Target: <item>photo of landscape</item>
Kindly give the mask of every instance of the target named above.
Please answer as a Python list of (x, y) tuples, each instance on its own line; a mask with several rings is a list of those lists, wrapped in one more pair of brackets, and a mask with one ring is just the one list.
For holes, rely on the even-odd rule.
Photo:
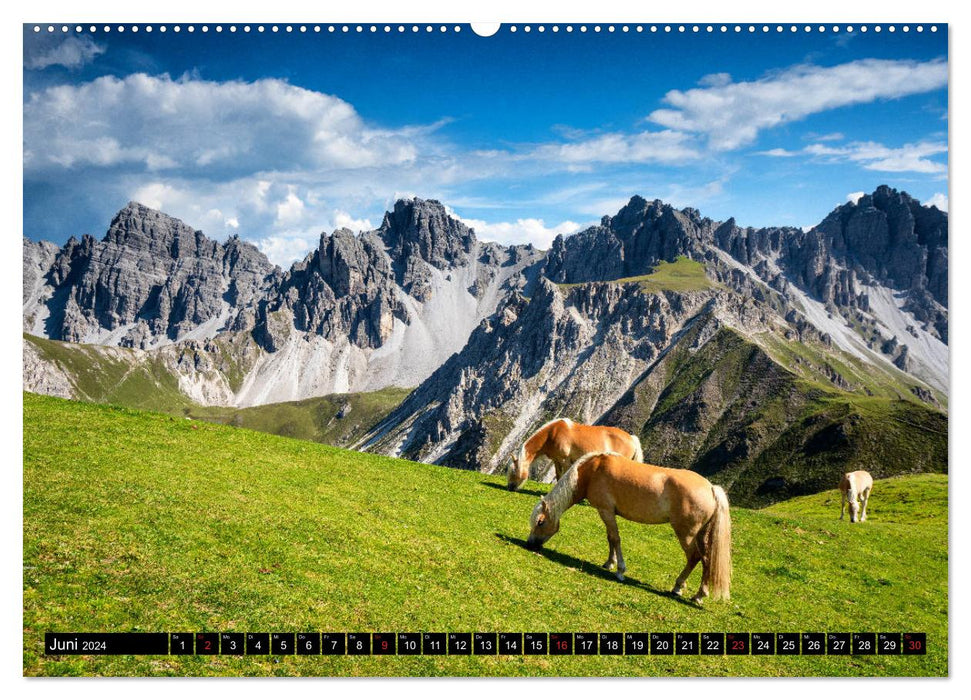
[[(689, 33), (646, 25), (507, 25), (485, 38), (466, 25), (168, 25), (118, 28), (24, 25), (23, 165), (24, 675), (581, 676), (946, 676), (948, 672), (948, 48), (947, 25), (706, 28)], [(711, 656), (552, 655), (118, 656), (44, 654), (45, 632), (669, 633), (717, 631), (728, 633), (925, 633), (926, 654)], [(639, 446), (624, 462), (696, 472), (731, 503), (731, 596), (691, 599), (710, 574), (704, 533), (679, 547), (676, 511), (653, 520), (575, 490), (575, 509), (555, 510), (586, 456), (619, 448), (572, 446), (561, 460), (539, 437), (556, 425), (620, 429)], [(532, 548), (541, 506), (561, 517), (557, 537)], [(615, 513), (624, 550), (617, 565), (611, 522)], [(873, 491), (847, 481), (853, 471), (868, 473)], [(626, 480), (622, 497), (647, 502)]]

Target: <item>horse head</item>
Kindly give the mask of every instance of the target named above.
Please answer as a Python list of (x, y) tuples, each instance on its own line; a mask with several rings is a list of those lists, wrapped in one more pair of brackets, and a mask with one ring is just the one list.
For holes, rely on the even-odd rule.
[(507, 486), (508, 490), (513, 491), (518, 490), (526, 480), (528, 476), (528, 468), (522, 466), (521, 455), (515, 455), (512, 459), (507, 471)]
[(559, 518), (554, 516), (545, 498), (542, 498), (535, 506), (531, 516), (531, 531), (526, 544), (527, 548), (534, 551), (539, 550), (545, 542), (558, 532), (560, 526)]

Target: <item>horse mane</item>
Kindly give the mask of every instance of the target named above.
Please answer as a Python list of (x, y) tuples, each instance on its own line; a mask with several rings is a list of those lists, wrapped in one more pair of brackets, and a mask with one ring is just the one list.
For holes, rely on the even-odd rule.
[(578, 482), (578, 468), (588, 460), (598, 456), (611, 455), (622, 456), (615, 452), (609, 451), (587, 453), (576, 460), (557, 482), (547, 495), (540, 499), (548, 504), (551, 518), (558, 520), (563, 513), (571, 506)]

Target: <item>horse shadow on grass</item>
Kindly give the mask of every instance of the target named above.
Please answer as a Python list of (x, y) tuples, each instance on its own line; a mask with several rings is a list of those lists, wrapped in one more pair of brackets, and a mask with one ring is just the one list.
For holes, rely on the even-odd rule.
[[(626, 575), (624, 581), (618, 581), (614, 573), (588, 561), (581, 560), (568, 554), (544, 548), (534, 552), (553, 562), (614, 583), (635, 587), (660, 597), (672, 600), (693, 609), (704, 610), (703, 606), (697, 604), (686, 598), (675, 595), (669, 591), (659, 589), (649, 584)], [(507, 543), (526, 548), (526, 540), (499, 533), (494, 533), (497, 538)]]
[(499, 490), (506, 491), (510, 493), (528, 495), (536, 497), (542, 497), (546, 495), (546, 492), (523, 488), (514, 491), (510, 491), (504, 486), (492, 482), (482, 481), (481, 484), (485, 486)]

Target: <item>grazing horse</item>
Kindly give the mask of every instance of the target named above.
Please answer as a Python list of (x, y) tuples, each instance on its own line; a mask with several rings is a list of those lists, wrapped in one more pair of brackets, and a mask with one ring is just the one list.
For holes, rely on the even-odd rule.
[(565, 511), (585, 498), (599, 513), (606, 527), (609, 553), (603, 568), (617, 567), (617, 578), (623, 582), (626, 567), (622, 552), (616, 516), (644, 524), (670, 523), (685, 553), (687, 563), (675, 582), (672, 593), (682, 595), (688, 576), (700, 561), (703, 569), (701, 586), (692, 601), (698, 603), (709, 594), (715, 599), (729, 599), (731, 572), (731, 524), (727, 497), (723, 489), (693, 471), (640, 464), (616, 453), (604, 452), (585, 455), (577, 460), (533, 510), (527, 547), (536, 551), (559, 530), (560, 518)]
[[(846, 473), (842, 478), (839, 485), (842, 497), (840, 520), (844, 518), (847, 503), (849, 503), (850, 517), (850, 523), (866, 521), (867, 517), (866, 511), (868, 501), (873, 485), (873, 479), (869, 473), (863, 470)], [(862, 512), (858, 518), (859, 505), (858, 500), (862, 502)]]
[(559, 418), (543, 425), (526, 440), (517, 455), (513, 457), (507, 472), (507, 486), (509, 490), (517, 490), (528, 477), (531, 463), (540, 455), (545, 455), (553, 462), (557, 479), (580, 457), (588, 453), (606, 451), (614, 452), (628, 456), (638, 462), (643, 462), (643, 452), (639, 438), (619, 428), (578, 424), (568, 418)]

